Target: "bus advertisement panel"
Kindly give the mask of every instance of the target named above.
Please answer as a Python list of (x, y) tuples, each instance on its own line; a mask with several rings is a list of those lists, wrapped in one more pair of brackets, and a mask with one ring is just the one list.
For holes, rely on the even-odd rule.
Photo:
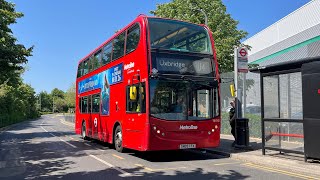
[(79, 94), (97, 89), (101, 89), (101, 114), (104, 115), (109, 115), (109, 113), (110, 85), (116, 84), (117, 83), (122, 82), (123, 76), (122, 77), (123, 71), (123, 65), (122, 63), (120, 64), (115, 66), (111, 68), (100, 73), (94, 75), (89, 78), (83, 80), (78, 83), (78, 94)]

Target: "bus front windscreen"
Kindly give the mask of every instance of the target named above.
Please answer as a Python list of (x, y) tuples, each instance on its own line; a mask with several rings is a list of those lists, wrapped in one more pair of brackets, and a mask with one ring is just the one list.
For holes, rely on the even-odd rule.
[(207, 54), (212, 54), (212, 50), (209, 36), (207, 31), (204, 27), (194, 24), (173, 20), (164, 19), (156, 18), (148, 18), (149, 27), (150, 33), (150, 37), (151, 47), (155, 49), (162, 49), (189, 52)]
[(201, 83), (197, 83), (185, 81), (154, 80), (150, 80), (150, 111), (152, 116), (160, 119), (167, 120), (202, 120), (209, 119), (217, 115), (218, 111), (215, 111), (213, 107), (214, 105), (212, 96), (217, 92), (216, 88), (203, 85)]

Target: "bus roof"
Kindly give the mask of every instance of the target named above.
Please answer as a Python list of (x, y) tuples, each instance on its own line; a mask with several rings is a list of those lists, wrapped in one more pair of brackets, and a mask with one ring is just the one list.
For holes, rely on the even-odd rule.
[(202, 24), (198, 24), (185, 21), (173, 19), (167, 18), (158, 17), (143, 15), (145, 14), (139, 14), (136, 19), (135, 19), (126, 26), (125, 27), (121, 29), (109, 38), (96, 48), (83, 58), (78, 62), (78, 65), (83, 61), (87, 59), (92, 55), (94, 54), (100, 49), (116, 37), (122, 33), (128, 28), (139, 20), (139, 19), (144, 18), (151, 18), (164, 19), (178, 21), (183, 22), (200, 26), (202, 26), (209, 30), (209, 29), (206, 25)]

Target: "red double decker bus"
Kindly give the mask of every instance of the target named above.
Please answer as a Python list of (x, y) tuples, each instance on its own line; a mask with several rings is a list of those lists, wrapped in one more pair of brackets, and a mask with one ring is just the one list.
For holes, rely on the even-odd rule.
[(174, 20), (139, 15), (136, 19), (84, 58), (79, 63), (76, 84), (77, 88), (76, 97), (76, 115), (75, 132), (85, 138), (89, 137), (113, 144), (116, 150), (121, 152), (125, 148), (141, 151), (166, 150), (214, 147), (218, 146), (220, 142), (220, 121), (221, 123), (219, 96), (219, 75), (212, 34), (207, 26)]

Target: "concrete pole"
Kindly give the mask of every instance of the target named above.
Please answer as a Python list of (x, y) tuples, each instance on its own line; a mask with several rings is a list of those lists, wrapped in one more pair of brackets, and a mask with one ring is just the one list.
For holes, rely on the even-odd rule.
[(39, 99), (40, 111), (41, 113), (41, 92), (39, 95)]
[(53, 101), (52, 104), (53, 102), (52, 107), (52, 111), (54, 114), (54, 96), (52, 97), (53, 99)]

